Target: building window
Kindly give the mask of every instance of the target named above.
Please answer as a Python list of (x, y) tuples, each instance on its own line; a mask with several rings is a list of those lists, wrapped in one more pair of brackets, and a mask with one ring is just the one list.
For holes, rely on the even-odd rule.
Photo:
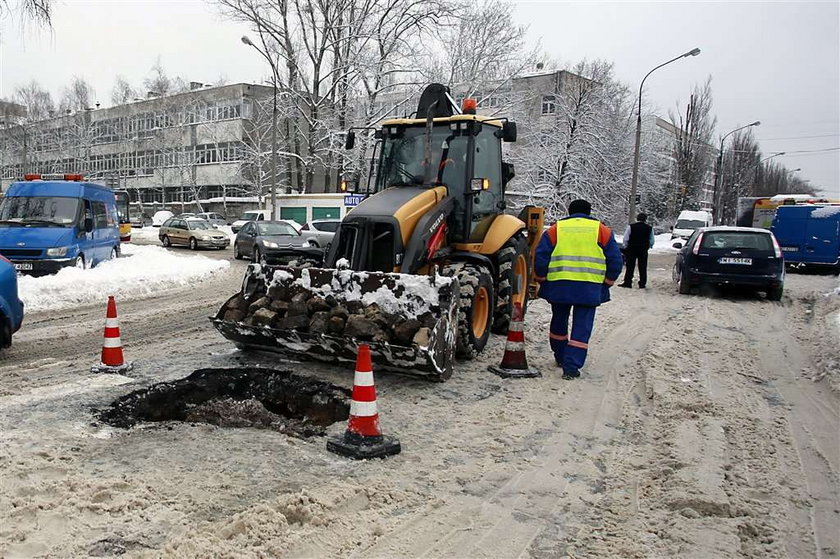
[(547, 95), (542, 97), (541, 112), (542, 115), (548, 115), (555, 114), (556, 108), (556, 97), (553, 95)]

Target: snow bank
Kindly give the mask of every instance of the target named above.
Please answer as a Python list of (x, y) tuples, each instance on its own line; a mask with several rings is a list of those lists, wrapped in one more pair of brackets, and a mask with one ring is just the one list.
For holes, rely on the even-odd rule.
[[(683, 239), (671, 239), (671, 233), (663, 233), (655, 236), (655, 241), (654, 246), (649, 253), (677, 253), (680, 249), (671, 246), (673, 242), (679, 242), (684, 245), (686, 241)], [(623, 235), (615, 235), (616, 242), (621, 245), (623, 239)]]
[(26, 306), (26, 312), (61, 309), (98, 302), (108, 295), (114, 295), (121, 299), (138, 298), (177, 287), (193, 284), (229, 267), (229, 261), (212, 259), (197, 255), (179, 255), (160, 247), (122, 244), (123, 257), (103, 263), (92, 269), (86, 270), (66, 268), (54, 275), (38, 278), (26, 276), (19, 277), (19, 294)]

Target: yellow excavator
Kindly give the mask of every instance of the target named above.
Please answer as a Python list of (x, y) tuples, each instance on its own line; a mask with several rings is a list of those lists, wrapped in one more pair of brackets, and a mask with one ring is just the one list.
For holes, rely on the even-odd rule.
[[(513, 165), (502, 160), (502, 143), (516, 141), (516, 124), (504, 118), (476, 115), (476, 101), (467, 98), (461, 111), (443, 85), (431, 84), (423, 91), (414, 117), (385, 120), (374, 132), (375, 146), (364, 199), (344, 217), (322, 263), (315, 267), (250, 265), (241, 289), (212, 320), (221, 333), (242, 348), (266, 349), (324, 361), (354, 362), (357, 342), (369, 343), (374, 361), (380, 368), (445, 380), (451, 375), (455, 357), (471, 359), (484, 349), (491, 332), (506, 333), (515, 303), (527, 307), (534, 251), (543, 229), (544, 209), (528, 205), (517, 217), (506, 213), (505, 188), (514, 175)], [(324, 297), (334, 306), (349, 307), (362, 314), (372, 304), (390, 316), (390, 325), (415, 319), (429, 326), (426, 335), (400, 342), (387, 337), (355, 339), (339, 332), (310, 331), (297, 320), (294, 328), (285, 328), (281, 320), (270, 326), (225, 320), (225, 311), (236, 296), (250, 300), (281, 295), (289, 297), (291, 293), (304, 297)], [(342, 180), (342, 191), (356, 193), (358, 180)], [(349, 130), (345, 148), (354, 148), (357, 128)]]

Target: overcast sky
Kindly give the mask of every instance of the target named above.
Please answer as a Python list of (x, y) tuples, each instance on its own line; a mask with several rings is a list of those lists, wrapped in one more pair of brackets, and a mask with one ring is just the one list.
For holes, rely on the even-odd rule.
[[(722, 2), (620, 3), (516, 1), (517, 22), (529, 25), (528, 42), (540, 42), (548, 56), (571, 64), (583, 58), (613, 60), (618, 77), (636, 89), (647, 70), (697, 46), (703, 51), (699, 56), (683, 59), (655, 72), (646, 82), (644, 101), (664, 116), (688, 96), (693, 85), (711, 75), (719, 134), (759, 119), (763, 124), (754, 130), (765, 155), (783, 151), (789, 154), (776, 159), (791, 169), (800, 167), (799, 176), (840, 198), (840, 151), (815, 152), (840, 147), (840, 1), (822, 2)], [(8, 97), (16, 86), (35, 78), (56, 95), (77, 74), (91, 81), (101, 102), (108, 105), (115, 74), (121, 74), (138, 86), (158, 57), (169, 72), (193, 81), (216, 82), (221, 75), (231, 82), (257, 82), (269, 73), (261, 56), (239, 42), (247, 27), (223, 21), (212, 4), (199, 0), (102, 0), (98, 1), (56, 0), (53, 31), (24, 28), (15, 19), (0, 20), (0, 97)]]

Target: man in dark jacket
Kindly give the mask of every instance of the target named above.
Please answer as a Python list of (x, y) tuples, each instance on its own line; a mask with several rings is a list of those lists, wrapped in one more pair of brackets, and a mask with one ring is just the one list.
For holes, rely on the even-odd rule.
[[(560, 220), (545, 231), (538, 244), (535, 255), (535, 279), (540, 283), (539, 296), (552, 304), (552, 319), (550, 327), (550, 344), (557, 364), (563, 368), (563, 379), (577, 378), (585, 361), (597, 306), (609, 300), (609, 289), (621, 273), (622, 259), (620, 250), (610, 229), (590, 216), (591, 206), (586, 200), (575, 200), (569, 206), (569, 217)], [(572, 328), (569, 336), (569, 318), (572, 314)]]
[(622, 243), (626, 260), (626, 266), (624, 280), (619, 286), (625, 288), (631, 288), (634, 272), (637, 261), (639, 270), (639, 288), (646, 289), (648, 252), (654, 245), (654, 237), (653, 228), (645, 222), (647, 218), (646, 213), (638, 213), (637, 222), (626, 227)]

